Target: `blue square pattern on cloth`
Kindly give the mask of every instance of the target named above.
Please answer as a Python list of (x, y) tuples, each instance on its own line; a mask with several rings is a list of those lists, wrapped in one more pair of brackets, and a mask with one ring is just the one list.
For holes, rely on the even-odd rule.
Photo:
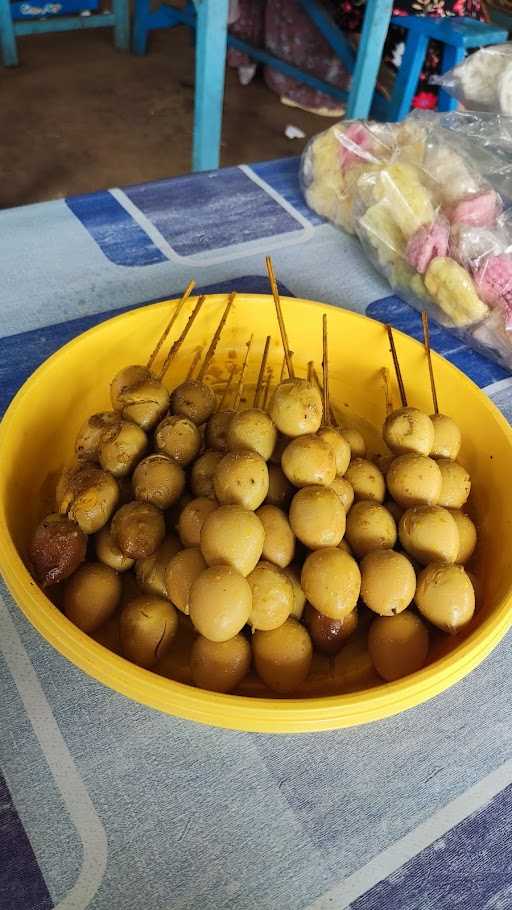
[(145, 266), (168, 261), (167, 257), (160, 251), (146, 233), (133, 218), (107, 190), (66, 199), (66, 204), (110, 261), (119, 266)]
[[(187, 256), (232, 245), (303, 230), (302, 225), (275, 199), (238, 167), (197, 174), (133, 186), (124, 190), (126, 196), (160, 233), (178, 255)], [(153, 241), (141, 223), (107, 190), (94, 193), (66, 198), (67, 205), (109, 261), (120, 266), (131, 267), (153, 265), (168, 261), (168, 257)], [(305, 205), (299, 184), (297, 157), (254, 165), (251, 169), (313, 225), (324, 221)]]
[(0, 858), (0, 887), (1, 905), (4, 910), (50, 910), (53, 904), (24, 828), (13, 805), (8, 788), (0, 773)]
[(175, 252), (182, 256), (187, 256), (232, 245), (303, 230), (302, 225), (262, 188), (237, 167), (190, 175), (127, 188), (124, 193), (130, 200), (159, 231)]
[(290, 204), (309, 222), (313, 225), (325, 224), (325, 220), (306, 204), (300, 185), (299, 170), (299, 160), (296, 156), (291, 158), (272, 160), (251, 165), (251, 170), (277, 192)]
[[(430, 325), (431, 345), (433, 349), (451, 362), (469, 377), (481, 388), (511, 376), (509, 372), (486, 357), (468, 347), (451, 332), (445, 329), (432, 319)], [(424, 340), (421, 318), (418, 312), (398, 297), (393, 295), (370, 304), (365, 314), (384, 323), (389, 323), (395, 328), (420, 341)]]
[[(98, 324), (132, 309), (159, 301), (150, 301), (149, 303), (125, 307), (89, 315), (0, 339), (0, 415), (4, 412), (17, 391), (35, 369), (56, 351), (72, 339)], [(230, 292), (234, 288), (241, 293), (268, 293), (268, 281), (265, 276), (243, 276), (196, 289), (195, 294), (213, 294)], [(277, 282), (281, 294), (292, 297), (293, 293), (281, 282)], [(171, 299), (181, 294), (181, 290), (169, 292), (164, 299)]]
[(351, 904), (350, 910), (431, 910), (508, 910), (512, 905), (512, 888), (509, 875), (512, 864), (512, 785), (494, 797), (489, 804), (465, 819), (387, 878), (371, 889)]

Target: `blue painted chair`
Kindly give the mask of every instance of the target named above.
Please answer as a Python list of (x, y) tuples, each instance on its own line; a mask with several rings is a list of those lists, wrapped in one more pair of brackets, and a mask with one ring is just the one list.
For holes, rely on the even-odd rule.
[[(0, 48), (4, 66), (17, 66), (18, 58), (16, 36), (52, 32), (62, 32), (81, 29), (112, 27), (114, 31), (115, 48), (128, 51), (130, 28), (129, 0), (112, 0), (112, 13), (94, 13), (98, 6), (98, 0), (48, 0), (29, 2), (10, 2), (10, 0), (0, 0)], [(84, 11), (91, 14), (84, 16), (78, 14)]]
[[(409, 113), (425, 58), (429, 41), (435, 39), (443, 45), (441, 72), (445, 73), (463, 60), (467, 49), (497, 44), (507, 41), (507, 31), (498, 26), (463, 17), (449, 17), (437, 18), (409, 16), (392, 17), (392, 24), (402, 27), (407, 31), (404, 54), (395, 82), (391, 99), (387, 111), (387, 120), (400, 121)], [(441, 89), (438, 100), (438, 110), (443, 111), (455, 110), (458, 105), (457, 101)]]
[(136, 54), (145, 54), (149, 32), (155, 29), (184, 24), (196, 31), (196, 67), (194, 127), (192, 165), (194, 171), (218, 168), (219, 160), (226, 51), (227, 46), (244, 51), (249, 57), (347, 103), (347, 117), (364, 118), (368, 116), (373, 98), (384, 44), (392, 12), (392, 0), (367, 0), (363, 27), (356, 55), (343, 33), (335, 24), (317, 0), (298, 0), (324, 37), (352, 74), (351, 88), (348, 93), (290, 64), (259, 48), (255, 48), (227, 32), (228, 0), (193, 0), (183, 10), (164, 4), (152, 10), (150, 0), (135, 0), (135, 14), (133, 36), (133, 49)]

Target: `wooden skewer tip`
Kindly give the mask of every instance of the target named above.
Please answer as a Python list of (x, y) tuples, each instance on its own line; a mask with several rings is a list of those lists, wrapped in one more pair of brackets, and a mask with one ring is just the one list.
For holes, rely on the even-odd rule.
[(328, 332), (327, 315), (323, 314), (322, 326), (323, 330), (322, 336), (323, 342), (323, 358), (322, 362), (323, 378), (323, 386), (322, 390), (323, 396), (324, 420), (325, 425), (330, 425), (331, 421), (329, 398), (329, 375), (328, 352)]
[(388, 336), (394, 366), (401, 399), (402, 407), (407, 407), (407, 398), (404, 384), (397, 353), (392, 329), (391, 325), (387, 324), (386, 329)]
[(192, 358), (186, 378), (188, 380), (192, 379), (196, 368), (199, 361), (201, 357), (201, 349), (199, 346), (195, 351)]
[(271, 256), (266, 256), (266, 264), (267, 272), (274, 300), (276, 311), (283, 347), (287, 367), (290, 378), (294, 378), (295, 376), (288, 340), (280, 299), (277, 283), (275, 276)]
[(390, 389), (390, 384), (389, 371), (387, 367), (382, 367), (380, 371), (383, 381), (385, 401), (386, 417), (392, 412), (393, 408)]
[(198, 375), (198, 380), (202, 381), (214, 356), (223, 329), (236, 296), (236, 292), (231, 292), (224, 310), (211, 341)]
[(178, 318), (185, 303), (195, 286), (195, 281), (192, 279), (187, 286), (175, 309), (157, 343), (147, 362), (147, 369), (150, 369), (154, 362), (163, 344), (167, 338), (175, 323)]
[(269, 334), (266, 338), (261, 362), (256, 385), (255, 389), (253, 405), (256, 409), (258, 407), (266, 366), (268, 358), (268, 354), (271, 341), (271, 337)]
[(271, 368), (269, 368), (267, 375), (265, 386), (264, 395), (262, 404), (262, 408), (265, 412), (267, 410), (272, 380), (273, 372)]
[(232, 365), (229, 375), (224, 388), (223, 393), (219, 402), (217, 410), (220, 411), (224, 406), (230, 391), (235, 374), (237, 370), (237, 364), (235, 361)]
[(235, 400), (233, 407), (235, 411), (239, 408), (243, 390), (243, 385), (250, 352), (255, 335), (251, 334), (250, 338), (246, 344), (247, 349), (244, 358), (240, 372), (237, 385), (237, 390)]
[(424, 341), (424, 346), (427, 358), (432, 396), (435, 415), (439, 414), (439, 408), (432, 361), (431, 352), (429, 319), (428, 312), (425, 310), (422, 311), (422, 321)]
[(202, 295), (197, 300), (193, 310), (189, 317), (187, 322), (178, 339), (173, 343), (160, 372), (159, 379), (162, 381), (172, 361), (180, 349), (203, 305), (207, 295)]

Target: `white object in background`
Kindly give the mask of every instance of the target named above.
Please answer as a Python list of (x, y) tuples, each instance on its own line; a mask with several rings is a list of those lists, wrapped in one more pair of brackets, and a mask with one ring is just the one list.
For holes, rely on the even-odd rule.
[(240, 17), (239, 0), (229, 0), (228, 21), (228, 25), (234, 24)]
[(500, 112), (508, 116), (512, 116), (512, 62), (510, 62), (504, 68), (498, 80), (497, 88)]
[(507, 115), (512, 115), (512, 41), (499, 45), (485, 47), (468, 56), (462, 63), (440, 76), (432, 76), (430, 80), (431, 84), (437, 84), (462, 103), (466, 109), (500, 113)]
[(293, 125), (288, 124), (285, 129), (285, 136), (289, 139), (302, 139), (306, 136), (305, 132), (301, 129)]
[(248, 85), (252, 80), (256, 72), (257, 68), (257, 63), (250, 63), (246, 65), (242, 65), (238, 67), (238, 75), (239, 81), (242, 86)]

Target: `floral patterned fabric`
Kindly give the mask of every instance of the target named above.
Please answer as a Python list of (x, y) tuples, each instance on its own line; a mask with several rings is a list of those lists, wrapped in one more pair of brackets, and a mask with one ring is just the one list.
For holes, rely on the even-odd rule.
[[(335, 57), (330, 47), (304, 12), (296, 0), (231, 0), (230, 31), (256, 46), (262, 46), (281, 58), (342, 87), (346, 87), (349, 78), (340, 60)], [(393, 9), (393, 16), (417, 15), (437, 17), (450, 16), (464, 16), (483, 19), (480, 0), (397, 0)], [(270, 88), (303, 108), (338, 111), (339, 102), (268, 67), (265, 67), (265, 79)], [(437, 104), (437, 87), (429, 85), (430, 77), (439, 71), (442, 48), (438, 42), (431, 42), (413, 102), (415, 108), (435, 109)], [(365, 10), (365, 0), (323, 0), (336, 23), (346, 32), (360, 34)], [(391, 25), (387, 38), (383, 61), (394, 72), (399, 68), (404, 50), (404, 30)], [(239, 68), (251, 64), (245, 55), (231, 49), (228, 55), (228, 64)]]
[[(411, 15), (437, 17), (462, 16), (479, 19), (483, 19), (481, 4), (480, 0), (397, 0), (393, 9), (393, 16), (406, 16)], [(412, 105), (415, 108), (436, 109), (438, 88), (429, 84), (430, 77), (439, 72), (442, 49), (440, 42), (434, 41), (430, 43), (416, 93)], [(344, 31), (357, 33), (361, 31), (365, 7), (365, 0), (344, 0), (340, 3), (335, 0), (328, 0), (332, 14), (336, 22)], [(395, 71), (399, 68), (405, 47), (403, 30), (396, 26), (390, 26), (384, 52), (383, 62)]]

